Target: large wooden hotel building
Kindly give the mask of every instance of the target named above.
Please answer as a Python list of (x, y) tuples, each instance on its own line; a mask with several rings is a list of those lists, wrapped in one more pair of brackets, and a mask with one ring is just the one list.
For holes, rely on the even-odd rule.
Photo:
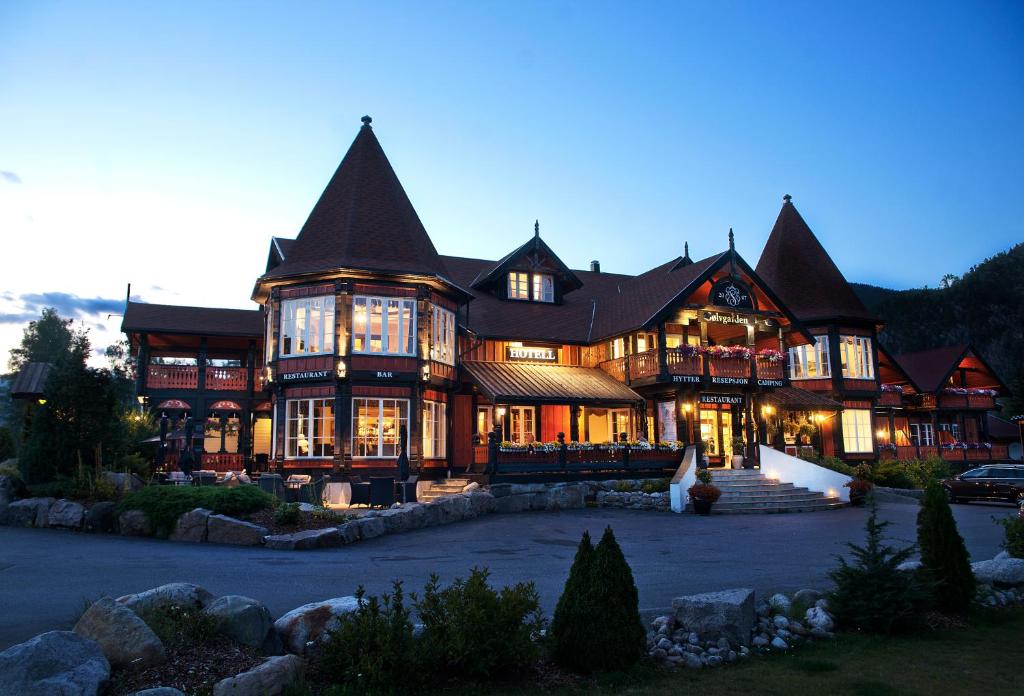
[(852, 462), (934, 454), (961, 461), (1006, 459), (1006, 446), (991, 443), (988, 428), (996, 397), (1006, 388), (969, 345), (904, 356), (888, 355), (876, 338), (882, 323), (865, 308), (789, 198), (785, 200), (760, 259), (752, 265), (735, 251), (732, 234), (722, 234), (722, 251), (699, 261), (684, 253), (637, 276), (602, 271), (596, 260), (587, 270), (569, 269), (535, 229), (498, 261), (439, 255), (380, 145), (368, 117), (296, 238), (272, 238), (265, 271), (252, 288), (257, 310), (238, 310), (127, 303), (123, 326), (138, 357), (139, 400), (180, 427), (188, 417), (197, 427), (204, 468), (376, 474), (397, 471), (400, 455), (425, 479), (452, 472), (493, 473), (495, 449), (504, 461), (545, 460), (550, 470), (560, 466), (543, 444), (564, 440), (580, 468), (601, 449), (633, 448), (633, 457), (669, 466), (680, 444), (702, 442), (711, 465), (728, 465), (735, 454), (756, 457), (756, 442), (795, 453), (811, 449)]

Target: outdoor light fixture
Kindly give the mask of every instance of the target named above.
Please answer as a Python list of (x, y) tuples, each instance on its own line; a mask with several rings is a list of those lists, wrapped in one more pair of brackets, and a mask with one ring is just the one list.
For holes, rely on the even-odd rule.
[(345, 379), (347, 374), (347, 366), (344, 360), (339, 360), (336, 369), (336, 375), (338, 379)]
[(502, 406), (498, 406), (495, 410), (496, 414), (499, 418), (503, 418), (505, 416), (506, 412), (506, 408)]
[(273, 382), (273, 374), (272, 369), (269, 365), (265, 367), (264, 374), (264, 378), (267, 383)]
[(143, 395), (138, 395), (137, 398), (137, 402), (141, 405), (145, 404), (146, 397)]
[(47, 400), (45, 399), (39, 399), (38, 402), (39, 405), (45, 405), (47, 402)]
[(876, 437), (879, 439), (887, 439), (887, 431), (883, 429), (878, 429), (876, 432)]
[(826, 418), (824, 414), (818, 413), (816, 414), (815, 415), (815, 419), (819, 424), (823, 422)]
[(692, 404), (688, 403), (684, 403), (683, 405), (683, 409), (686, 413), (690, 413), (692, 410)]
[(430, 367), (429, 363), (424, 363), (421, 370), (421, 377), (424, 382), (429, 382), (431, 375)]
[(766, 405), (762, 407), (762, 413), (769, 416), (773, 414), (775, 409), (771, 406), (770, 405)]

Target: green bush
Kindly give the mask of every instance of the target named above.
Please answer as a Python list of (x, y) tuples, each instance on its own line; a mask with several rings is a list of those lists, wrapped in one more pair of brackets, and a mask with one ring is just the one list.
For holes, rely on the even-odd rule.
[(614, 489), (616, 492), (625, 493), (633, 491), (633, 486), (632, 482), (628, 481), (619, 481), (614, 484)]
[(7, 476), (18, 480), (22, 480), (20, 469), (14, 464), (9, 464), (5, 463), (0, 465), (0, 476)]
[(642, 493), (649, 493), (667, 492), (670, 487), (670, 479), (666, 478), (659, 478), (661, 479), (656, 479), (644, 481), (641, 486)]
[(409, 611), (405, 605), (401, 581), (393, 583), (393, 593), (366, 598), (362, 586), (355, 592), (360, 605), (356, 610), (342, 616), (338, 628), (329, 632), (329, 641), (324, 645), (321, 655), (321, 665), (327, 677), (338, 684), (341, 693), (405, 693), (422, 683), (425, 675), (414, 662), (414, 635)]
[(280, 504), (274, 511), (274, 519), (277, 524), (284, 525), (297, 525), (300, 520), (300, 508), (297, 502)]
[(967, 612), (975, 592), (975, 581), (970, 565), (969, 556), (962, 538), (959, 534), (944, 491), (937, 482), (932, 481), (927, 484), (917, 519), (918, 539), (922, 562), (921, 571), (930, 586), (935, 606), (942, 611), (957, 613)]
[(931, 457), (924, 460), (883, 460), (875, 467), (873, 481), (877, 485), (895, 488), (912, 489), (923, 489), (930, 482), (948, 478), (951, 474), (950, 465), (939, 457)]
[(1018, 516), (996, 520), (997, 523), (1003, 526), (1005, 535), (1003, 546), (1012, 557), (1019, 558), (1024, 558), (1024, 519)]
[(140, 617), (153, 631), (167, 647), (193, 648), (210, 644), (216, 638), (219, 625), (219, 619), (206, 613), (200, 608), (175, 605), (163, 605), (151, 608), (140, 613)]
[(152, 476), (151, 462), (148, 457), (137, 453), (124, 455), (119, 458), (116, 463), (114, 469), (118, 472), (134, 473), (144, 481), (148, 481)]
[(165, 536), (171, 531), (177, 518), (182, 514), (196, 508), (206, 508), (217, 514), (240, 515), (274, 507), (276, 498), (252, 485), (243, 485), (234, 488), (207, 486), (196, 487), (178, 486), (150, 486), (127, 495), (118, 506), (118, 513), (128, 510), (140, 510), (145, 512), (158, 535)]
[(854, 469), (837, 457), (833, 456), (819, 454), (816, 452), (812, 454), (800, 454), (799, 458), (845, 475), (853, 476)]
[(423, 631), (417, 643), (419, 663), (423, 669), (436, 669), (443, 676), (482, 678), (509, 673), (530, 667), (540, 655), (537, 640), (545, 625), (534, 583), (520, 583), (497, 592), (488, 585), (489, 572), (485, 569), (474, 568), (467, 579), (458, 579), (449, 587), (441, 590), (437, 575), (432, 575), (425, 588), (423, 598), (415, 602), (415, 609), (423, 625)]
[(581, 672), (622, 670), (635, 663), (643, 654), (645, 633), (638, 611), (638, 596), (632, 573), (609, 527), (594, 550), (588, 534), (584, 534), (552, 622), (551, 639), (553, 657), (561, 666)]
[(14, 437), (10, 429), (5, 426), (0, 426), (0, 463), (16, 456), (16, 449)]
[(829, 598), (830, 607), (840, 626), (848, 630), (860, 630), (872, 633), (889, 634), (903, 631), (916, 627), (919, 623), (928, 598), (916, 575), (898, 570), (897, 566), (907, 560), (913, 552), (913, 546), (899, 550), (882, 543), (882, 532), (890, 523), (877, 521), (877, 505), (873, 496), (869, 496), (870, 513), (866, 524), (867, 540), (864, 546), (849, 543), (854, 559), (854, 564), (848, 563), (845, 558), (839, 557), (840, 566), (829, 574), (836, 586)]

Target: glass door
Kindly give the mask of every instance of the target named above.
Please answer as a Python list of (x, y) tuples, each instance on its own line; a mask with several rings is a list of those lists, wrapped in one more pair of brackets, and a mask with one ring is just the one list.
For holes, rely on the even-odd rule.
[(700, 411), (700, 436), (705, 445), (705, 454), (708, 456), (720, 456), (721, 452), (720, 448), (721, 442), (719, 435), (719, 413), (716, 409), (702, 408)]
[(733, 456), (733, 446), (732, 442), (733, 436), (733, 413), (729, 410), (724, 410), (720, 412), (721, 431), (721, 438), (720, 436), (722, 454), (727, 458)]
[(520, 444), (530, 444), (535, 442), (535, 408), (531, 406), (513, 406), (511, 409), (511, 441)]
[(626, 438), (630, 440), (630, 434), (629, 409), (613, 409), (609, 411), (611, 435), (612, 442), (619, 442), (621, 434), (626, 434)]

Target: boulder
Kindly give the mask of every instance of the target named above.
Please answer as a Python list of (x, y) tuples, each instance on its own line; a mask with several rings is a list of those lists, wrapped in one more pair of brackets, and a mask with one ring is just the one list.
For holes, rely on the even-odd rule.
[(103, 597), (89, 607), (76, 624), (73, 630), (76, 634), (95, 641), (112, 667), (123, 667), (132, 666), (144, 668), (160, 664), (166, 661), (165, 649), (160, 640), (152, 630), (134, 611), (108, 597)]
[(774, 648), (780, 650), (788, 650), (789, 646), (786, 641), (779, 637), (772, 638), (770, 645)]
[(213, 595), (203, 588), (194, 584), (177, 582), (166, 584), (140, 593), (127, 595), (119, 597), (116, 601), (137, 613), (143, 613), (157, 608), (174, 605), (192, 608), (203, 608), (213, 599)]
[(130, 536), (148, 536), (152, 534), (153, 530), (148, 516), (142, 510), (128, 510), (121, 513), (118, 519), (118, 530), (121, 535)]
[(496, 498), (502, 498), (511, 495), (512, 488), (513, 484), (507, 483), (494, 483), (489, 486), (489, 492)]
[(213, 687), (213, 696), (278, 696), (289, 686), (303, 680), (305, 669), (305, 661), (296, 655), (285, 655), (268, 658), (261, 664), (248, 671), (220, 681)]
[(807, 610), (805, 616), (805, 622), (813, 632), (815, 630), (829, 632), (834, 629), (834, 623), (830, 615), (824, 609), (817, 607), (812, 607)]
[(787, 617), (783, 615), (779, 614), (774, 616), (772, 620), (773, 625), (777, 629), (789, 629), (789, 621)]
[(55, 498), (49, 498), (30, 498), (19, 500), (9, 504), (6, 509), (6, 517), (10, 526), (24, 526), (47, 527), (50, 507), (54, 504)]
[(512, 513), (525, 511), (531, 509), (531, 495), (507, 495), (502, 497), (496, 497), (495, 502), (495, 512), (502, 513)]
[(161, 686), (136, 692), (131, 696), (187, 696), (184, 692), (172, 687), (167, 687)]
[(494, 512), (496, 508), (496, 499), (491, 493), (480, 490), (474, 490), (469, 495), (470, 509), (473, 516), (478, 516)]
[(548, 496), (546, 509), (550, 510), (573, 509), (583, 508), (585, 504), (585, 486), (578, 484), (563, 484), (551, 488), (548, 492)]
[(705, 640), (716, 639), (724, 637), (734, 644), (741, 645), (748, 643), (755, 623), (755, 598), (753, 589), (740, 588), (735, 589), (680, 597), (673, 599), (672, 605), (677, 625), (697, 633)]
[(1002, 554), (990, 560), (972, 563), (972, 570), (977, 580), (982, 583), (1000, 586), (1012, 586), (1024, 584), (1024, 559), (1014, 558), (1007, 555)]
[(814, 603), (823, 597), (822, 593), (813, 589), (803, 589), (796, 592), (793, 596), (791, 603), (800, 605), (804, 607), (810, 607), (814, 605)]
[(768, 598), (768, 603), (773, 614), (785, 614), (789, 612), (791, 605), (790, 599), (785, 594), (777, 593)]
[(207, 523), (212, 511), (202, 508), (196, 508), (179, 516), (175, 523), (174, 529), (169, 536), (169, 540), (198, 543), (207, 541)]
[(127, 473), (110, 472), (103, 472), (103, 478), (119, 491), (127, 491), (132, 492), (143, 489), (146, 484), (139, 476), (133, 473)]
[(218, 598), (209, 603), (203, 611), (218, 620), (218, 632), (239, 643), (256, 648), (269, 648), (268, 652), (279, 652), (280, 643), (278, 642), (273, 620), (267, 607), (259, 601), (239, 595), (226, 595)]
[(9, 475), (0, 476), (0, 506), (6, 505), (16, 500), (17, 496), (17, 485), (15, 479)]
[(409, 508), (400, 507), (386, 510), (381, 512), (377, 519), (382, 520), (385, 527), (386, 533), (397, 533), (406, 531), (410, 529), (413, 521), (412, 510)]
[(480, 489), (480, 485), (478, 482), (472, 481), (462, 488), (462, 493), (468, 493), (472, 491)]
[(353, 524), (357, 526), (359, 534), (359, 538), (364, 540), (374, 538), (382, 535), (386, 533), (386, 527), (384, 521), (378, 517), (363, 517), (349, 524)]
[(88, 531), (105, 533), (109, 533), (114, 531), (116, 520), (116, 503), (108, 501), (104, 501), (93, 504), (86, 512), (84, 518), (84, 529)]
[(264, 537), (268, 535), (268, 530), (261, 526), (222, 515), (211, 514), (208, 518), (207, 525), (207, 539), (209, 543), (213, 543), (248, 546), (262, 545)]
[(57, 501), (50, 507), (48, 515), (48, 522), (50, 527), (64, 527), (76, 529), (82, 527), (84, 518), (85, 509), (81, 504), (62, 499)]
[(110, 666), (99, 645), (93, 641), (69, 631), (51, 631), (37, 636), (26, 642), (11, 647), (0, 653), (0, 691), (5, 694), (25, 696), (95, 696), (110, 676)]
[(346, 522), (337, 528), (340, 536), (344, 544), (349, 544), (354, 543), (360, 540), (360, 528), (358, 522)]
[(267, 548), (279, 550), (299, 550), (334, 547), (339, 546), (345, 541), (338, 528), (330, 527), (322, 529), (307, 530), (291, 534), (279, 535), (270, 535), (265, 538), (265, 544)]
[(340, 626), (339, 617), (358, 609), (358, 601), (355, 597), (345, 596), (304, 605), (290, 611), (274, 622), (274, 627), (280, 637), (285, 649), (294, 654), (304, 654), (308, 644), (314, 642), (327, 632)]

